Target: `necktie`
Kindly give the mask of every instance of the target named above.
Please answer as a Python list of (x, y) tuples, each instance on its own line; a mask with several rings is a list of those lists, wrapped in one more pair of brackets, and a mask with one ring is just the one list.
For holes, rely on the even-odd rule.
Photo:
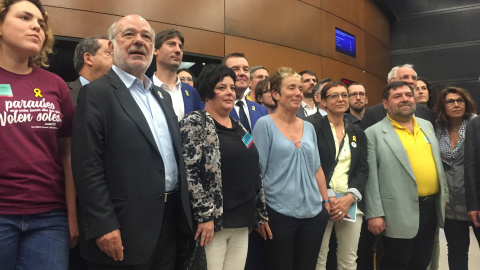
[(236, 105), (239, 106), (239, 114), (240, 122), (245, 128), (250, 134), (251, 132), (251, 130), (247, 116), (245, 113), (243, 105), (243, 101), (237, 101)]

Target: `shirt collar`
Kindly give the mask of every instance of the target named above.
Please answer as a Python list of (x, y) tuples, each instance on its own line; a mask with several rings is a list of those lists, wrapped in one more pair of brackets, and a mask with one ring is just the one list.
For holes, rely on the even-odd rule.
[(82, 76), (80, 76), (79, 79), (82, 86), (86, 85), (87, 84), (91, 82)]
[[(387, 116), (390, 121), (391, 122), (393, 127), (396, 129), (408, 131), (410, 133), (411, 133), (409, 129), (405, 127), (404, 127), (399, 124), (389, 116), (388, 112), (387, 115)], [(417, 123), (416, 118), (413, 116), (412, 115), (414, 131), (416, 131), (419, 127)]]
[[(160, 80), (156, 75), (156, 71), (153, 75), (153, 81), (154, 85), (161, 87), (165, 84), (165, 83)], [(175, 85), (173, 90), (170, 91), (175, 91), (175, 89), (181, 89), (181, 82), (177, 75), (177, 80), (175, 84)], [(163, 89), (166, 90), (168, 89)]]
[[(113, 65), (112, 68), (114, 71), (119, 77), (124, 84), (128, 89), (131, 88), (135, 81), (136, 80), (140, 81), (139, 79), (132, 75), (124, 71), (117, 67), (118, 66)], [(146, 77), (143, 73), (143, 86), (145, 90), (146, 91), (150, 89), (151, 89), (152, 83), (148, 77)]]

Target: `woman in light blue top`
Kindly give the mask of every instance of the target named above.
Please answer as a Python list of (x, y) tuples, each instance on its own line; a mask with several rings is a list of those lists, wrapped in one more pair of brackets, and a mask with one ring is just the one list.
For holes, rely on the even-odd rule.
[[(328, 217), (330, 206), (328, 200), (325, 178), (320, 162), (318, 151), (315, 131), (312, 125), (296, 117), (296, 112), (299, 108), (303, 99), (300, 76), (290, 68), (281, 68), (270, 76), (271, 90), (272, 97), (277, 106), (275, 112), (258, 120), (254, 129), (253, 134), (260, 158), (262, 177), (269, 216), (269, 224), (273, 238), (266, 240), (266, 259), (267, 269), (281, 270), (302, 269), (315, 269), (317, 258)], [(259, 233), (266, 239), (267, 235), (261, 226)]]

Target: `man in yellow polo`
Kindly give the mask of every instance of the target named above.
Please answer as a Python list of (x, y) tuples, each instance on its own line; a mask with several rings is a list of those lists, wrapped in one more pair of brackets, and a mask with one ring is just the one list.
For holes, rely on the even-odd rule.
[(415, 109), (415, 102), (413, 94), (413, 89), (407, 82), (397, 81), (387, 85), (383, 92), (383, 106), (387, 111), (387, 115), (383, 120), (372, 126), (365, 131), (368, 141), (369, 178), (366, 185), (365, 196), (366, 217), (369, 229), (374, 235), (382, 234), (384, 249), (384, 255), (381, 262), (381, 269), (425, 269), (430, 261), (437, 223), (442, 228), (444, 221), (444, 206), (448, 198), (448, 191), (441, 161), (438, 142), (435, 137), (434, 130), (430, 122), (413, 116)]

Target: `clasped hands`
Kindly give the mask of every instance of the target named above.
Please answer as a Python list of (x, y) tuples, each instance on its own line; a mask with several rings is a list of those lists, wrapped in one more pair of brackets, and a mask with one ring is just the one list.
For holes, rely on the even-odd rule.
[(331, 207), (330, 212), (330, 220), (332, 220), (336, 222), (342, 222), (344, 218), (345, 217), (350, 218), (348, 211), (350, 207), (355, 201), (355, 199), (352, 194), (348, 193), (347, 195), (339, 198), (333, 197), (329, 197)]

